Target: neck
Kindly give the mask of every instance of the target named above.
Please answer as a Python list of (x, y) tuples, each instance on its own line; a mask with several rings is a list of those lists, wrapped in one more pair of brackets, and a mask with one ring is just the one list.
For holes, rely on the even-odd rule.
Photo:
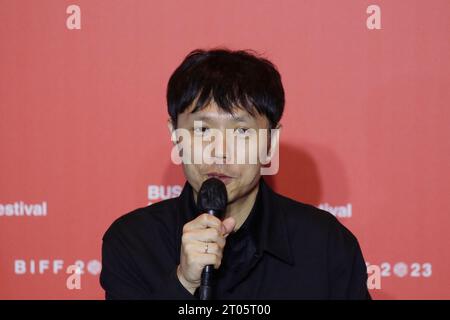
[(236, 220), (236, 225), (234, 231), (238, 230), (243, 224), (249, 215), (254, 205), (259, 188), (259, 182), (249, 193), (227, 205), (225, 218), (232, 217)]

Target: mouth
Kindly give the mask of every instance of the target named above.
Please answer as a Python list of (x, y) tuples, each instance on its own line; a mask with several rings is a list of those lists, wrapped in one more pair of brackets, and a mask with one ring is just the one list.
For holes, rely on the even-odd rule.
[(210, 172), (212, 173), (207, 173), (208, 178), (216, 178), (220, 180), (225, 184), (227, 184), (231, 182), (233, 178), (233, 177), (227, 175), (222, 173), (214, 172)]

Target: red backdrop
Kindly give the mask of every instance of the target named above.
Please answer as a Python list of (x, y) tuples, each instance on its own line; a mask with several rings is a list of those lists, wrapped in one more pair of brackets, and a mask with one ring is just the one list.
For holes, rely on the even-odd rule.
[[(0, 298), (84, 298), (91, 299), (104, 298), (99, 283), (101, 236), (114, 219), (131, 210), (179, 193), (184, 180), (181, 169), (170, 162), (171, 143), (166, 125), (165, 90), (169, 75), (191, 49), (225, 46), (235, 49), (254, 49), (272, 60), (280, 69), (285, 87), (287, 102), (281, 137), (280, 172), (269, 180), (276, 190), (296, 199), (332, 210), (358, 237), (367, 262), (381, 268), (381, 289), (370, 290), (373, 298), (450, 298), (449, 201), (450, 159), (450, 77), (449, 49), (450, 5), (449, 0), (417, 1), (315, 1), (208, 0), (172, 1), (73, 1), (53, 0), (31, 1), (1, 0), (0, 10)], [(77, 261), (82, 268), (81, 289), (68, 290), (66, 268)]]

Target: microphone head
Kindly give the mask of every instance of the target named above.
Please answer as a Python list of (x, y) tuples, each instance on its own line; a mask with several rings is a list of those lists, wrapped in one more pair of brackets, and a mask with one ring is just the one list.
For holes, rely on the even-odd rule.
[(197, 200), (197, 206), (201, 213), (212, 211), (214, 215), (220, 219), (222, 219), (224, 213), (227, 205), (227, 192), (225, 184), (220, 180), (216, 178), (210, 178), (203, 182), (198, 193)]

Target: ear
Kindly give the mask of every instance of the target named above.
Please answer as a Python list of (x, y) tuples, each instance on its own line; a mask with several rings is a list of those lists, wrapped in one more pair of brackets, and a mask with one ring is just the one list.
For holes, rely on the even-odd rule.
[(171, 118), (168, 118), (167, 123), (170, 136), (173, 144), (175, 145), (177, 140), (176, 137), (173, 136), (175, 132), (175, 127), (173, 122)]
[(272, 149), (276, 149), (278, 147), (279, 141), (279, 134), (281, 130), (282, 126), (281, 122), (280, 124), (279, 122), (275, 128), (273, 128), (279, 131), (277, 135), (275, 137), (277, 138), (272, 141), (271, 136), (272, 131), (273, 129), (270, 130), (269, 131), (269, 138), (268, 136), (269, 142), (269, 151), (270, 153)]

